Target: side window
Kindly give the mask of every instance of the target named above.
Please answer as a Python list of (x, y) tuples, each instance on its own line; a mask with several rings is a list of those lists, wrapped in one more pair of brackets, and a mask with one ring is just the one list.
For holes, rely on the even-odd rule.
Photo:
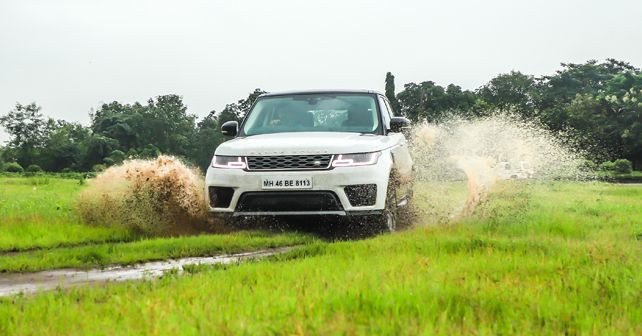
[(383, 121), (385, 128), (386, 132), (390, 127), (391, 113), (390, 113), (388, 105), (386, 101), (380, 96), (378, 96), (379, 104), (381, 111)]

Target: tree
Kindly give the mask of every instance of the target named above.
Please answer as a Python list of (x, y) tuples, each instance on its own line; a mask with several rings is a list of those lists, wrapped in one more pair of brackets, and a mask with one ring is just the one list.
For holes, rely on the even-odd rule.
[(265, 93), (267, 92), (260, 89), (261, 88), (257, 88), (249, 94), (247, 98), (239, 100), (235, 103), (227, 104), (218, 116), (218, 121), (221, 125), (228, 121), (236, 121), (240, 122), (244, 118), (246, 114), (250, 109), (256, 100), (261, 94)]
[[(147, 105), (143, 105), (137, 102), (133, 104), (122, 104), (118, 102), (103, 104), (99, 110), (92, 115), (92, 130), (94, 135), (99, 135), (116, 141), (115, 148), (123, 152), (127, 152), (133, 149), (137, 152), (143, 152), (152, 143), (154, 148), (162, 153), (181, 156), (187, 155), (190, 151), (190, 141), (195, 130), (195, 123), (196, 117), (187, 113), (187, 107), (183, 104), (182, 97), (171, 94), (156, 97), (148, 100)], [(145, 152), (151, 155), (149, 151)]]
[(469, 116), (475, 104), (475, 94), (467, 90), (462, 92), (461, 87), (451, 84), (446, 89), (438, 85), (431, 81), (426, 81), (419, 84), (411, 83), (404, 85), (404, 90), (397, 95), (401, 109), (402, 114), (413, 120), (418, 120), (425, 119), (432, 122), (438, 122), (454, 116)]
[(589, 94), (594, 95), (606, 89), (605, 85), (610, 79), (619, 74), (627, 72), (640, 72), (636, 68), (625, 62), (618, 61), (613, 59), (608, 59), (604, 62), (600, 63), (594, 59), (582, 64), (566, 63), (561, 63), (562, 69), (557, 71), (554, 75), (548, 76), (544, 76), (536, 80), (537, 84), (537, 95), (535, 98), (535, 103), (536, 109), (540, 112), (542, 120), (553, 130), (561, 130), (570, 126), (567, 124), (568, 117), (565, 113), (565, 107), (571, 104), (578, 94), (583, 95)]
[(642, 73), (637, 69), (633, 70), (627, 70), (619, 74), (614, 76), (604, 84), (605, 88), (602, 92), (598, 93), (596, 98), (609, 105), (606, 111), (609, 118), (609, 123), (612, 127), (610, 135), (618, 140), (621, 151), (621, 156), (630, 159), (634, 164), (637, 169), (642, 169)]
[(136, 148), (141, 146), (145, 141), (141, 139), (142, 133), (145, 129), (145, 118), (143, 115), (145, 107), (137, 102), (132, 105), (124, 104), (115, 101), (108, 104), (103, 104), (99, 110), (90, 115), (92, 120), (91, 128), (93, 133), (102, 135), (118, 141), (119, 148)]
[(494, 78), (488, 83), (477, 90), (477, 96), (487, 103), (488, 109), (509, 112), (517, 112), (522, 116), (528, 118), (533, 117), (535, 112), (533, 95), (534, 97), (535, 81), (533, 76), (526, 75), (518, 71), (512, 71), (507, 74), (501, 74)]
[(187, 107), (183, 104), (182, 97), (175, 95), (163, 95), (149, 100), (146, 109), (143, 109), (143, 114), (145, 127), (141, 132), (141, 140), (148, 144), (152, 144), (158, 148), (162, 153), (185, 156), (189, 153), (189, 146), (194, 130), (196, 117), (187, 113)]
[(242, 114), (243, 114), (240, 108), (237, 103), (233, 103), (231, 104), (227, 104), (218, 116), (218, 119), (221, 124), (221, 125), (229, 121), (235, 121), (240, 122), (242, 119)]
[(239, 108), (241, 113), (241, 117), (245, 117), (245, 115), (250, 109), (258, 97), (267, 92), (259, 88), (257, 88), (252, 92), (250, 93), (246, 99), (243, 99), (238, 102)]
[(389, 101), (394, 112), (399, 113), (401, 112), (400, 105), (399, 107), (399, 102), (396, 97), (395, 90), (394, 76), (391, 72), (387, 72), (385, 82), (385, 94)]
[(642, 96), (642, 72), (628, 63), (608, 58), (604, 63), (592, 60), (582, 64), (562, 64), (562, 69), (551, 76), (545, 76), (538, 80), (535, 104), (544, 123), (554, 130), (567, 130), (576, 135), (582, 148), (590, 150), (596, 160), (613, 159), (624, 157), (633, 161), (636, 168), (642, 168)]
[(83, 158), (83, 147), (85, 142), (90, 136), (90, 129), (78, 123), (72, 123), (62, 120), (55, 121), (51, 120), (49, 128), (39, 160), (37, 160), (46, 171), (60, 171), (66, 168), (75, 169), (80, 169)]
[(118, 141), (114, 139), (98, 134), (93, 134), (84, 142), (83, 151), (83, 159), (81, 169), (88, 171), (96, 164), (101, 164), (104, 158), (108, 156), (112, 151), (118, 148)]
[(202, 120), (198, 122), (192, 147), (193, 149), (190, 158), (204, 171), (206, 170), (210, 163), (215, 150), (221, 143), (225, 141), (225, 138), (219, 129), (219, 121), (215, 111), (213, 110)]
[(453, 84), (449, 84), (446, 89), (446, 95), (444, 98), (444, 103), (445, 107), (451, 111), (451, 113), (462, 117), (469, 117), (475, 113), (474, 109), (476, 105), (477, 97), (475, 93), (468, 90), (464, 90), (459, 86)]
[(108, 156), (103, 159), (103, 162), (108, 166), (121, 164), (127, 157), (126, 153), (122, 151), (118, 150), (114, 150)]
[(144, 159), (152, 159), (158, 157), (162, 152), (156, 146), (152, 144), (147, 144), (139, 153), (139, 157), (143, 158)]
[(610, 159), (612, 157), (618, 157), (622, 154), (620, 148), (619, 140), (612, 135), (616, 130), (617, 126), (607, 115), (608, 105), (596, 98), (590, 94), (577, 94), (574, 100), (566, 106), (562, 106), (567, 130), (571, 132), (577, 145), (591, 153), (592, 158), (598, 162)]
[(0, 117), (0, 125), (4, 127), (11, 137), (8, 143), (8, 147), (13, 153), (13, 158), (19, 162), (22, 166), (26, 166), (33, 162), (37, 159), (39, 149), (40, 149), (47, 130), (47, 122), (41, 112), (41, 107), (33, 103), (26, 105), (17, 103), (14, 109), (4, 116)]
[(435, 105), (440, 96), (443, 95), (443, 88), (440, 89), (435, 86), (434, 82), (430, 81), (426, 81), (419, 84), (411, 83), (413, 82), (404, 85), (404, 89), (398, 96), (402, 114), (415, 121), (422, 119), (427, 119), (431, 121), (438, 119), (437, 112), (435, 109)]

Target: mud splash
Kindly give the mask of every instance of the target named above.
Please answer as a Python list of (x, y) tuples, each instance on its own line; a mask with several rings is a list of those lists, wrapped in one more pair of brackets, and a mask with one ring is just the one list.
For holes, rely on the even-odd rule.
[(508, 115), (497, 115), (473, 120), (457, 119), (438, 124), (424, 123), (414, 128), (411, 141), (418, 179), (438, 183), (453, 183), (457, 181), (466, 181), (466, 197), (463, 204), (459, 203), (432, 201), (450, 209), (440, 209), (445, 213), (449, 213), (449, 217), (472, 214), (478, 204), (482, 202), (497, 181), (513, 179), (538, 180), (559, 179), (587, 179), (590, 173), (583, 170), (583, 153), (562, 140), (561, 136), (550, 133), (537, 123), (524, 121)]
[(204, 179), (198, 170), (187, 166), (177, 159), (169, 156), (160, 156), (153, 160), (129, 160), (118, 166), (111, 167), (89, 182), (89, 187), (82, 191), (77, 198), (77, 208), (85, 223), (99, 225), (118, 225), (127, 227), (143, 233), (151, 235), (185, 233), (207, 223), (207, 207), (204, 194)]
[(0, 275), (0, 297), (14, 295), (21, 293), (28, 294), (60, 288), (66, 288), (99, 283), (149, 279), (158, 278), (170, 271), (177, 270), (179, 274), (183, 272), (186, 265), (207, 265), (239, 263), (243, 261), (262, 258), (290, 251), (294, 247), (283, 247), (259, 251), (211, 257), (199, 257), (165, 261), (144, 263), (132, 266), (116, 266), (103, 269), (94, 269), (86, 271), (71, 269), (52, 270), (34, 273)]

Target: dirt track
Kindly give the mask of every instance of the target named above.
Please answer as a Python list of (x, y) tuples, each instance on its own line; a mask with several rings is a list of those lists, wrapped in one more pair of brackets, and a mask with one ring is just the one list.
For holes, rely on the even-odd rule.
[(286, 252), (292, 249), (292, 247), (283, 247), (281, 248), (268, 249), (259, 251), (209, 257), (186, 258), (175, 260), (151, 262), (128, 266), (115, 266), (102, 269), (81, 270), (73, 269), (62, 269), (31, 273), (5, 274), (0, 275), (0, 297), (13, 295), (21, 293), (30, 294), (35, 292), (97, 283), (147, 279), (157, 278), (169, 271), (176, 269), (179, 273), (183, 272), (183, 267), (189, 265), (206, 265), (238, 263), (245, 260), (265, 257)]

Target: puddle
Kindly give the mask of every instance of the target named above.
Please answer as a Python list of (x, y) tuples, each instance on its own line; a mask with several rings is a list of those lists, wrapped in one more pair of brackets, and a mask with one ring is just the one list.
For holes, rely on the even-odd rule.
[(27, 294), (59, 288), (66, 288), (89, 284), (158, 278), (168, 271), (177, 269), (180, 274), (186, 265), (208, 265), (237, 263), (249, 259), (256, 259), (286, 252), (292, 249), (292, 247), (283, 247), (252, 252), (210, 257), (197, 257), (144, 263), (130, 266), (115, 266), (102, 269), (83, 270), (71, 269), (64, 269), (45, 271), (33, 273), (0, 274), (0, 297), (23, 293)]

